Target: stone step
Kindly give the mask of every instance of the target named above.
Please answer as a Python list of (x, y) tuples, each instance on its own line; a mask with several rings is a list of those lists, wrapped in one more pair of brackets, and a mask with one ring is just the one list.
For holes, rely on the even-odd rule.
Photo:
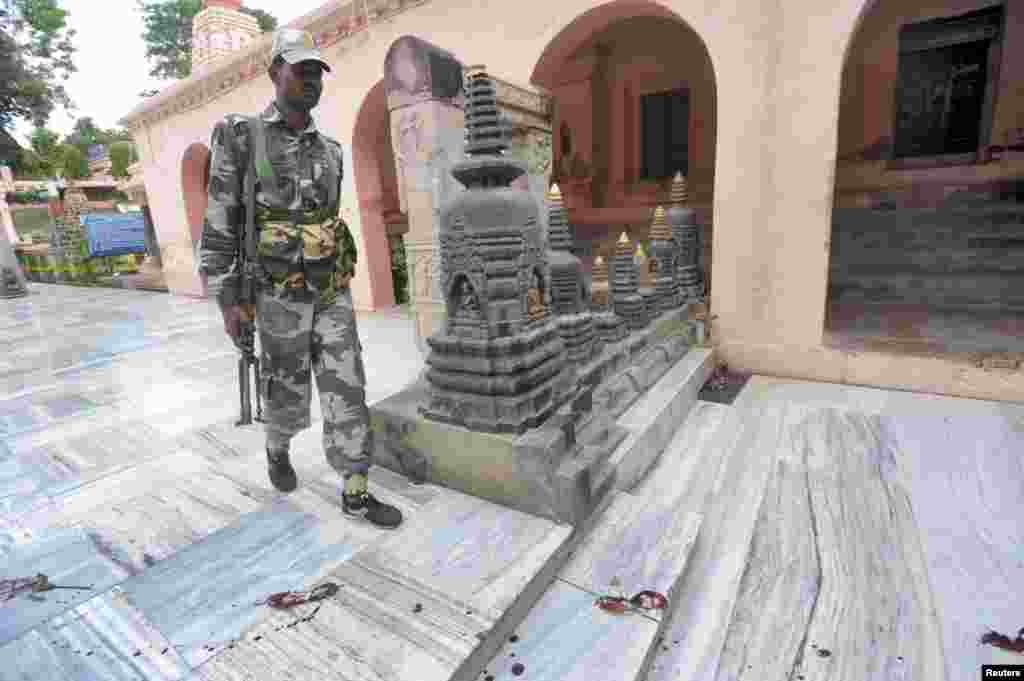
[(1024, 274), (983, 273), (969, 274), (914, 274), (896, 271), (896, 268), (880, 267), (876, 268), (853, 268), (833, 276), (830, 282), (834, 302), (902, 302), (948, 308), (1024, 310)]
[[(580, 542), (571, 559), (483, 673), (496, 681), (512, 681), (518, 677), (547, 681), (634, 681), (643, 678), (660, 643), (699, 531), (702, 516), (682, 509), (666, 500), (653, 501), (617, 491), (593, 530)], [(612, 614), (594, 605), (599, 596), (619, 592), (628, 597), (646, 589), (667, 595), (669, 608), (663, 611), (653, 610), (642, 613)]]
[[(556, 474), (556, 479), (566, 490), (583, 487), (574, 495), (579, 507), (573, 511), (573, 518), (582, 519), (613, 489), (628, 491), (643, 477), (666, 446), (697, 400), (697, 394), (714, 368), (713, 349), (692, 348), (644, 393), (614, 422), (592, 424), (589, 430), (595, 433), (592, 440), (585, 429), (577, 454), (563, 461)], [(601, 436), (602, 425), (608, 428), (607, 435)], [(617, 446), (608, 446), (618, 440)]]
[(952, 204), (940, 207), (926, 208), (900, 208), (896, 209), (876, 208), (835, 208), (832, 213), (833, 229), (844, 231), (851, 229), (859, 231), (883, 231), (921, 225), (944, 225), (969, 223), (972, 227), (982, 225), (1003, 225), (1024, 223), (1024, 204), (1017, 202), (988, 202), (979, 204)]
[(704, 509), (701, 531), (683, 581), (679, 603), (665, 633), (664, 643), (647, 677), (648, 681), (714, 681), (751, 547), (756, 521), (775, 460), (764, 453), (773, 451), (777, 434), (752, 401), (748, 386), (731, 406), (699, 404), (664, 453), (661, 461), (635, 493), (645, 499), (670, 497), (681, 510)]

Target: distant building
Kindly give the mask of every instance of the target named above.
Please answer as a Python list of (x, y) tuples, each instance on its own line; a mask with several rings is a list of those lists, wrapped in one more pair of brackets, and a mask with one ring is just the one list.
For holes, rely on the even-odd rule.
[(103, 144), (95, 144), (88, 147), (86, 154), (89, 170), (91, 175), (109, 176), (111, 171), (111, 162), (107, 146)]

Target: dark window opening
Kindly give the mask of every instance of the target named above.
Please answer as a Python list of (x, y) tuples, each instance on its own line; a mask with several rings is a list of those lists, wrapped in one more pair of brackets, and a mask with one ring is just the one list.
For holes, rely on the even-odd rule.
[(960, 16), (906, 26), (900, 31), (898, 73), (894, 128), (895, 136), (894, 157), (905, 158), (976, 152), (982, 144), (986, 95), (990, 85), (990, 56), (993, 40), (998, 37), (1002, 23), (1002, 7)]
[(689, 91), (684, 89), (645, 95), (640, 97), (641, 121), (641, 178), (647, 180), (657, 180), (671, 177), (678, 171), (687, 176), (688, 169)]

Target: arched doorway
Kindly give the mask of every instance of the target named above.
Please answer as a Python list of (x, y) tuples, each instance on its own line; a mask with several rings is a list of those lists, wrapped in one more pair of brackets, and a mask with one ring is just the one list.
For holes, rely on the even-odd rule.
[(716, 86), (714, 70), (705, 43), (683, 20), (661, 4), (612, 1), (581, 14), (547, 45), (530, 79), (553, 95), (553, 181), (558, 182), (565, 199), (579, 257), (588, 268), (598, 254), (608, 259), (620, 234), (624, 231), (647, 252), (649, 231), (656, 205), (668, 204), (672, 176), (679, 170), (687, 179), (690, 207), (695, 209), (701, 227), (703, 248), (701, 259), (708, 282), (710, 274), (716, 127)]
[(181, 166), (181, 184), (190, 234), (193, 245), (199, 241), (201, 233), (207, 205), (207, 188), (210, 163), (210, 152), (207, 146), (201, 143), (194, 143), (186, 149)]
[(1024, 353), (1024, 177), (1024, 96), (1024, 81), (1014, 68), (1024, 55), (1024, 1), (997, 2), (993, 0), (884, 0), (868, 4), (849, 46), (842, 75), (829, 273), (829, 287), (824, 338), (829, 347), (969, 357), (994, 353)]
[(408, 222), (401, 210), (386, 96), (382, 80), (369, 91), (358, 112), (353, 134), (353, 171), (358, 197), (362, 238), (361, 260), (370, 279), (370, 308), (375, 309), (408, 302), (408, 288), (402, 236), (408, 229)]

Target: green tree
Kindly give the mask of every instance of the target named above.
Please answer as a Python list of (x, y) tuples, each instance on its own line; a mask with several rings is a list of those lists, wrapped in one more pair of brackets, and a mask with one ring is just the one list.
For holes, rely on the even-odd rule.
[(137, 160), (137, 156), (134, 146), (130, 142), (122, 141), (113, 143), (109, 148), (109, 152), (111, 161), (111, 175), (116, 178), (129, 177), (128, 167)]
[(0, 127), (9, 127), (16, 118), (28, 119), (38, 126), (44, 124), (57, 106), (72, 109), (73, 105), (63, 84), (76, 69), (73, 62), (75, 31), (67, 27), (68, 12), (60, 7), (60, 0), (0, 0)]
[(68, 144), (64, 144), (60, 146), (62, 160), (60, 168), (64, 177), (70, 179), (81, 179), (90, 176), (87, 160), (83, 152), (76, 146)]
[(22, 151), (22, 163), (24, 173), (39, 177), (54, 177), (62, 164), (62, 151), (59, 143), (60, 137), (58, 133), (43, 127), (36, 127), (30, 137), (30, 147)]
[(65, 138), (64, 143), (72, 145), (77, 147), (85, 153), (89, 146), (100, 143), (99, 137), (101, 132), (96, 126), (91, 117), (82, 117), (77, 119), (71, 132)]
[[(202, 0), (139, 0), (138, 6), (143, 18), (144, 29), (142, 37), (146, 46), (146, 55), (151, 64), (150, 76), (158, 78), (179, 79), (189, 76), (191, 71), (192, 28), (193, 18), (202, 8)], [(277, 25), (276, 18), (262, 10), (243, 7), (240, 11), (256, 18), (262, 31), (273, 31)], [(152, 96), (141, 92), (139, 96)]]

